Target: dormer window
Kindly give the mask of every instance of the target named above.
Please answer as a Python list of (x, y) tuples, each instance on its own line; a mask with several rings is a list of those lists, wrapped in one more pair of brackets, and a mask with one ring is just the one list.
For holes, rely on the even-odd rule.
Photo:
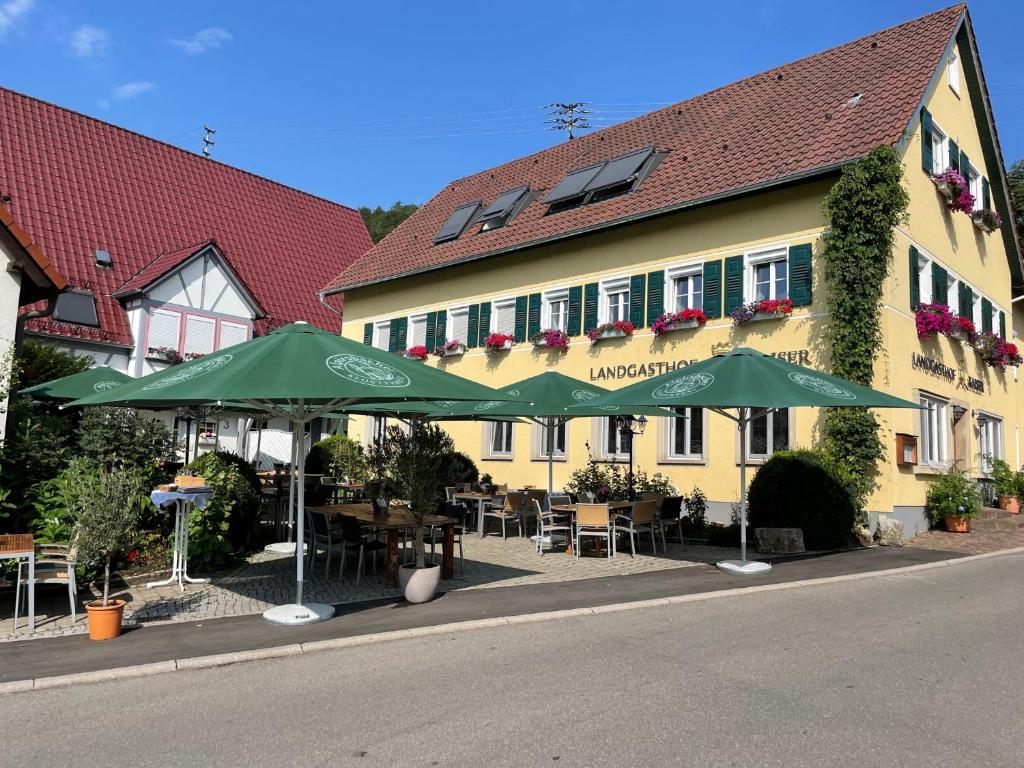
[(486, 208), (476, 221), (482, 224), (480, 232), (488, 231), (504, 226), (523, 207), (522, 203), (529, 193), (529, 186), (522, 186), (501, 193), (490, 206)]
[(53, 315), (54, 320), (67, 323), (92, 327), (99, 327), (95, 298), (91, 291), (79, 290), (68, 290), (58, 295)]
[(457, 239), (464, 232), (479, 210), (482, 205), (478, 200), (458, 207), (453, 211), (435, 237), (433, 243), (438, 244)]
[(662, 156), (655, 153), (653, 146), (648, 146), (569, 173), (550, 191), (543, 201), (550, 205), (548, 213), (554, 213), (574, 207), (604, 200), (630, 192)]

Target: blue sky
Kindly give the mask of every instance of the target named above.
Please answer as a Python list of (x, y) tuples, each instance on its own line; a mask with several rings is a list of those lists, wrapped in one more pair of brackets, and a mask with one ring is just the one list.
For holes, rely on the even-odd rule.
[[(0, 0), (0, 84), (193, 150), (200, 148), (204, 122), (216, 129), (215, 158), (352, 206), (427, 201), (445, 182), (553, 144), (565, 137), (544, 129), (545, 103), (582, 99), (592, 103), (594, 125), (607, 125), (942, 7), (924, 0), (839, 2), (606, 2), (310, 2), (195, 2), (131, 3)], [(1007, 163), (1024, 156), (1024, 73), (1020, 53), (1024, 2), (977, 0), (971, 7)]]

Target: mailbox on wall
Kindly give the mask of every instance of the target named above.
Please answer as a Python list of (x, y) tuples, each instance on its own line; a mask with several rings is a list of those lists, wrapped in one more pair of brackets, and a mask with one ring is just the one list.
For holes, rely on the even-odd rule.
[(914, 466), (918, 464), (917, 436), (897, 432), (896, 437), (896, 463), (900, 466)]

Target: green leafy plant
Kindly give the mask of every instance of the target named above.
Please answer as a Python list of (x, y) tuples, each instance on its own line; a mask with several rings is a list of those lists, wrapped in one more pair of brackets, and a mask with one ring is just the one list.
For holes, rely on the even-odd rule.
[(988, 458), (992, 466), (992, 478), (997, 496), (1017, 496), (1021, 486), (1018, 478), (1019, 472), (1015, 473), (1005, 461), (1001, 459), (989, 456)]
[(645, 494), (654, 494), (664, 496), (672, 496), (676, 495), (676, 489), (668, 477), (659, 472), (649, 475), (643, 470), (636, 470), (634, 474), (634, 481), (636, 494), (639, 497)]
[(981, 495), (976, 485), (963, 470), (952, 466), (944, 473), (930, 480), (926, 500), (927, 511), (933, 523), (941, 523), (946, 517), (961, 518), (974, 518), (980, 513), (982, 504)]
[(126, 408), (100, 408), (85, 408), (78, 426), (77, 443), (79, 455), (89, 458), (104, 467), (125, 466), (136, 468), (150, 489), (170, 478), (168, 465), (176, 460), (176, 439), (169, 426), (160, 420)]
[(700, 488), (695, 486), (689, 495), (685, 497), (684, 503), (684, 507), (686, 511), (685, 522), (687, 529), (694, 532), (700, 532), (704, 530), (706, 526), (707, 500), (706, 496)]
[(478, 468), (469, 456), (459, 451), (454, 451), (443, 458), (441, 472), (438, 478), (438, 484), (440, 488), (455, 486), (460, 487), (465, 483), (476, 484), (480, 478)]
[(237, 551), (243, 547), (249, 533), (254, 526), (260, 503), (260, 489), (258, 476), (250, 463), (232, 453), (217, 451), (201, 455), (188, 465), (187, 470), (192, 474), (203, 477), (214, 492), (205, 509), (192, 508), (189, 516), (190, 558), (197, 570), (212, 570), (230, 563)]
[(354, 481), (364, 481), (368, 474), (366, 454), (361, 444), (345, 435), (334, 435), (322, 439), (313, 444), (306, 458), (306, 471), (312, 474), (326, 473), (336, 477), (344, 477)]

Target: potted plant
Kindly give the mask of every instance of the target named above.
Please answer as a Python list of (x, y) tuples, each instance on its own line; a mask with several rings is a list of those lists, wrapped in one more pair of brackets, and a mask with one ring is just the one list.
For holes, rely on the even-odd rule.
[(700, 309), (685, 308), (679, 312), (662, 314), (651, 324), (652, 333), (657, 337), (677, 330), (698, 328), (706, 324), (707, 320), (706, 314)]
[(989, 209), (979, 209), (974, 211), (970, 214), (973, 222), (976, 227), (987, 234), (995, 231), (1002, 226), (1002, 219), (996, 211)]
[(934, 524), (943, 523), (948, 531), (967, 533), (970, 529), (970, 520), (980, 514), (981, 504), (981, 496), (976, 486), (963, 470), (951, 466), (946, 472), (930, 481), (926, 499), (928, 513)]
[(992, 367), (1003, 370), (1007, 367), (1019, 367), (1024, 361), (1016, 345), (1006, 341), (996, 334), (987, 331), (977, 334), (974, 346), (976, 350), (981, 357), (983, 362)]
[(484, 345), (485, 353), (493, 355), (505, 351), (510, 350), (516, 340), (513, 335), (498, 333), (491, 333), (485, 338)]
[(793, 310), (793, 301), (787, 298), (779, 300), (773, 299), (760, 300), (739, 307), (731, 313), (734, 325), (738, 326), (748, 322), (772, 319), (783, 319), (789, 316)]
[(632, 323), (628, 321), (615, 321), (602, 324), (588, 331), (588, 336), (591, 342), (594, 343), (603, 339), (630, 337), (634, 331), (634, 327)]
[(422, 603), (431, 600), (436, 592), (440, 579), (440, 564), (425, 564), (424, 531), (424, 516), (438, 513), (443, 498), (438, 479), (444, 476), (445, 463), (454, 451), (454, 444), (450, 436), (436, 424), (417, 419), (413, 421), (407, 433), (399, 426), (389, 427), (371, 450), (371, 463), (393, 482), (401, 496), (408, 500), (415, 524), (414, 550), (416, 555), (414, 564), (403, 564), (399, 570), (399, 579), (406, 601), (413, 603)]
[(958, 340), (968, 344), (973, 345), (977, 337), (977, 331), (973, 322), (969, 319), (958, 315), (954, 315), (951, 320), (950, 330), (947, 334), (949, 338)]
[(924, 340), (932, 337), (940, 333), (945, 335), (951, 332), (953, 321), (953, 317), (948, 307), (943, 304), (921, 304), (915, 310), (915, 322), (918, 338)]
[(988, 457), (992, 466), (992, 475), (998, 507), (1003, 510), (1015, 514), (1020, 514), (1020, 494), (1022, 490), (1022, 479), (1024, 479), (1024, 472), (1014, 472), (1004, 460), (998, 458)]
[(75, 524), (77, 557), (81, 563), (103, 564), (102, 599), (86, 604), (90, 639), (103, 640), (115, 638), (120, 634), (125, 600), (109, 598), (111, 565), (116, 555), (130, 550), (136, 542), (142, 510), (148, 502), (144, 480), (137, 470), (121, 467), (103, 471), (81, 460), (75, 466), (69, 487), (69, 507)]
[(948, 210), (964, 212), (970, 215), (973, 211), (975, 199), (969, 190), (969, 185), (959, 171), (951, 167), (941, 173), (931, 176), (938, 192), (946, 198), (946, 206)]
[(463, 355), (468, 347), (464, 343), (458, 340), (446, 340), (443, 345), (438, 345), (435, 349), (435, 355), (442, 358), (446, 357), (459, 356)]
[(568, 334), (564, 331), (560, 329), (544, 329), (531, 337), (530, 341), (536, 347), (552, 349), (564, 352), (568, 350), (570, 342)]
[(404, 358), (411, 359), (426, 360), (429, 355), (426, 345), (415, 345), (407, 349), (404, 354)]

